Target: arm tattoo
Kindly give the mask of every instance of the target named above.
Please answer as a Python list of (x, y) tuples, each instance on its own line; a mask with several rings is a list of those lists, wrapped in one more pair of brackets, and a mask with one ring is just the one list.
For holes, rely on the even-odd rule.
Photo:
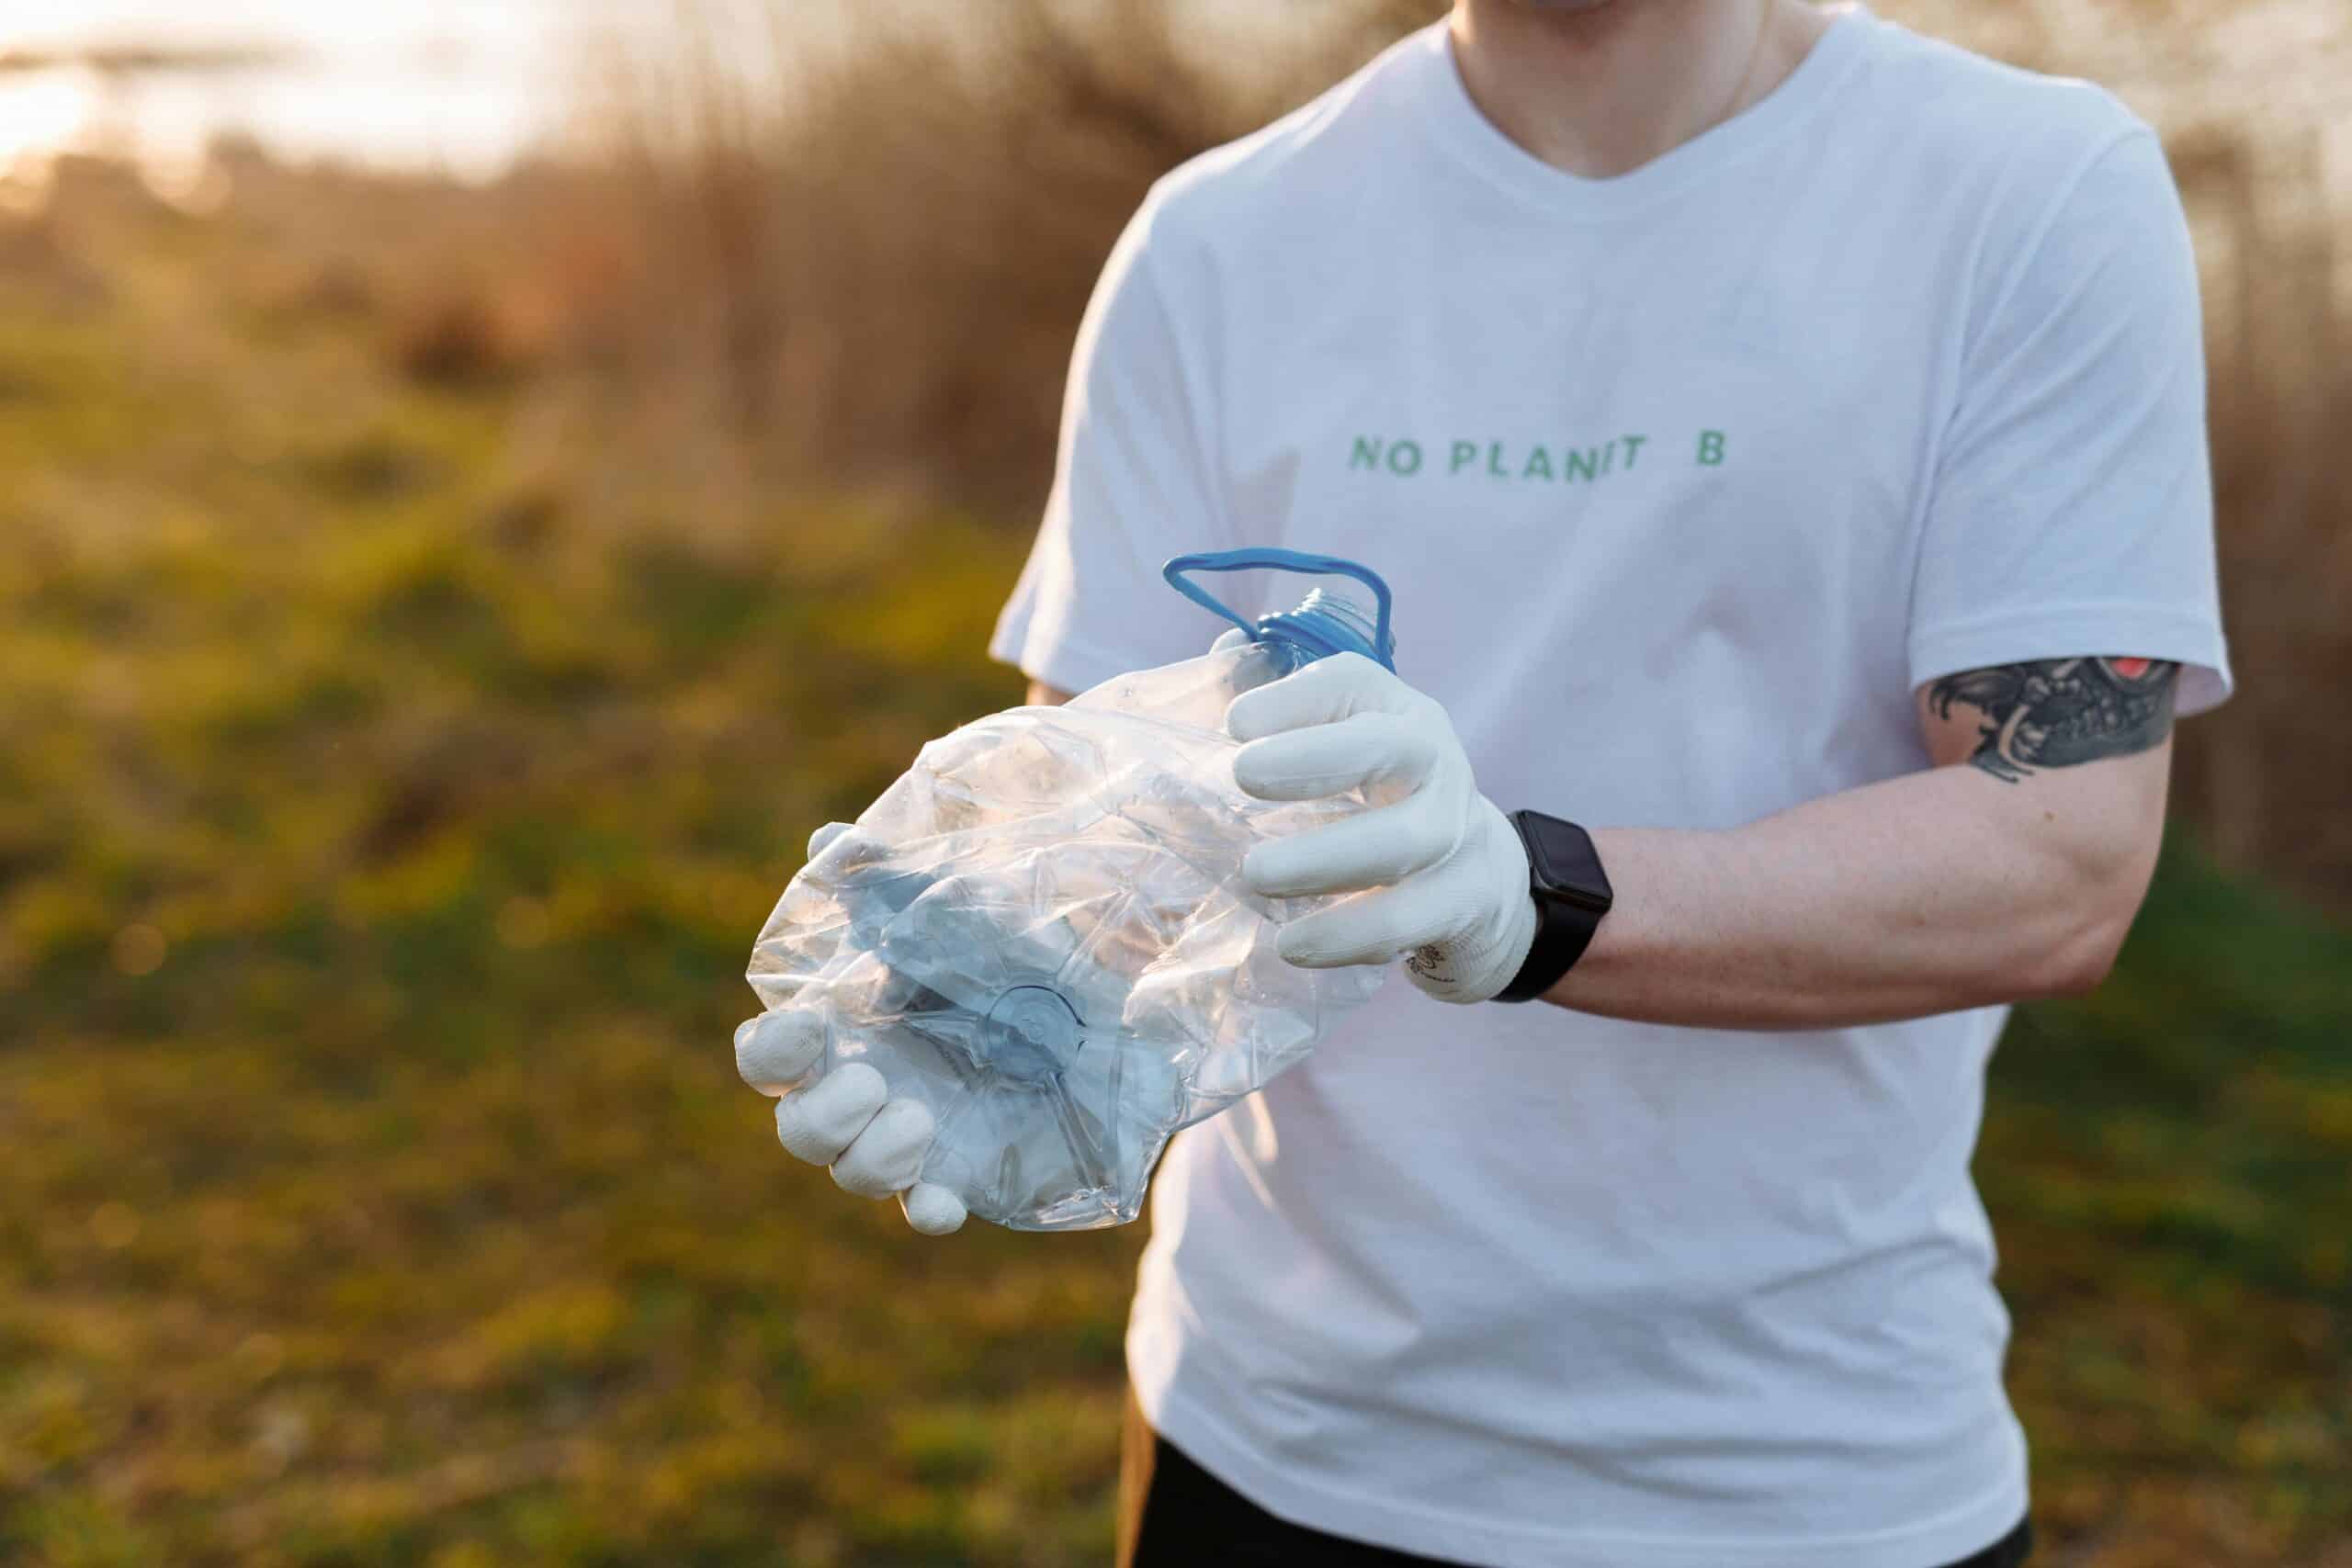
[(1968, 705), (1984, 715), (1977, 746), (1969, 762), (2003, 782), (2016, 783), (2040, 769), (2066, 766), (2147, 750), (2163, 741), (2171, 729), (2178, 663), (2141, 658), (2083, 657), (2030, 661), (1965, 672), (1934, 682), (1928, 700), (1938, 718), (1950, 718), (1954, 703)]

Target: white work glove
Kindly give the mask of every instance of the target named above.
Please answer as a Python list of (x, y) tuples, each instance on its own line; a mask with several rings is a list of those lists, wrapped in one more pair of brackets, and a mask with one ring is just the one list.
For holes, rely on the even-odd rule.
[[(967, 1217), (965, 1204), (953, 1190), (917, 1179), (937, 1130), (932, 1111), (918, 1100), (888, 1098), (883, 1075), (866, 1062), (849, 1062), (804, 1083), (823, 1055), (823, 1025), (805, 1012), (771, 1012), (741, 1024), (734, 1034), (739, 1073), (752, 1087), (781, 1096), (775, 1112), (778, 1137), (788, 1153), (809, 1163), (830, 1166), (836, 1184), (852, 1193), (876, 1199), (896, 1195), (910, 1227), (926, 1235), (956, 1232)], [(811, 860), (850, 826), (836, 822), (819, 829), (808, 842)]]
[(1537, 930), (1528, 860), (1520, 837), (1501, 811), (1478, 792), (1467, 756), (1441, 705), (1368, 658), (1345, 652), (1235, 697), (1227, 711), (1227, 728), (1243, 746), (1233, 760), (1236, 781), (1245, 792), (1267, 800), (1297, 801), (1341, 795), (1361, 785), (1375, 808), (1334, 824), (1258, 845), (1244, 858), (1243, 879), (1263, 896), (1355, 895), (1283, 925), (1276, 942), (1283, 958), (1304, 968), (1384, 964), (1408, 953), (1411, 983), (1438, 999), (1466, 1003), (1487, 1000), (1504, 989), (1523, 964)]

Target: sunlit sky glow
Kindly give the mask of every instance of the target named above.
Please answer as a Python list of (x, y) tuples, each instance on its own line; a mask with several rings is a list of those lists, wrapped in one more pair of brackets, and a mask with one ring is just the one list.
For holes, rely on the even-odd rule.
[(234, 0), (198, 7), (146, 0), (16, 0), (0, 14), (0, 50), (38, 53), (130, 44), (198, 47), (253, 46), (289, 56), (283, 63), (251, 69), (128, 73), (111, 80), (81, 65), (0, 74), (0, 166), (60, 150), (128, 151), (167, 163), (193, 158), (220, 130), (242, 129), (285, 152), (440, 167), (470, 175), (489, 175), (557, 127), (579, 15), (596, 7), (551, 0), (481, 4), (432, 0), (389, 7), (320, 6), (313, 0)]
[[(0, 73), (0, 174), (62, 150), (134, 151), (153, 164), (189, 163), (220, 130), (247, 130), (281, 153), (429, 167), (476, 177), (493, 175), (525, 149), (557, 135), (580, 92), (587, 41), (675, 27), (678, 0), (414, 0), (399, 6), (368, 6), (286, 0), (12, 0), (0, 9), (0, 54), (117, 45), (259, 46), (300, 58), (269, 67), (232, 71), (136, 73), (108, 80), (85, 66)], [(2095, 42), (2101, 71), (2143, 113), (2172, 128), (2208, 113), (2260, 110), (2320, 128), (2338, 176), (2352, 174), (2352, 7), (2340, 0), (2228, 0), (2195, 28), (2115, 29), (2115, 8), (2094, 0), (2044, 0), (2033, 10)], [(797, 27), (819, 24), (832, 0), (698, 0), (696, 9), (726, 27), (730, 18), (764, 41), (767, 6), (782, 6)], [(1881, 10), (1933, 28), (1955, 8), (1942, 0), (1878, 0)], [(1254, 6), (1203, 0), (1211, 38), (1244, 17), (1272, 15)]]

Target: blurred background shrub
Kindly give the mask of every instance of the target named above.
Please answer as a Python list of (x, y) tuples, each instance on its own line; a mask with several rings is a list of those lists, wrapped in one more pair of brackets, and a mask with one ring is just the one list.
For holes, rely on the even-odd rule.
[[(1267, 18), (1231, 6), (1031, 0), (856, 9), (689, 0), (665, 6), (474, 7), (476, 58), (271, 6), (198, 40), (132, 6), (112, 30), (0, 23), (0, 1561), (35, 1563), (1092, 1562), (1106, 1552), (1125, 1296), (1139, 1235), (916, 1240), (782, 1156), (727, 1053), (749, 942), (816, 822), (855, 812), (927, 737), (1018, 692), (979, 652), (1045, 488), (1069, 343), (1101, 257), (1153, 177), (1305, 97), (1437, 8), (1415, 0), (1316, 0)], [(2206, 259), (2225, 585), (2244, 694), (2184, 733), (2179, 834), (2117, 978), (2086, 1002), (2026, 1010), (2000, 1055), (1979, 1174), (1998, 1227), (2051, 1561), (2097, 1565), (2352, 1564), (2352, 818), (2338, 692), (2352, 671), (2352, 513), (2332, 468), (2352, 414), (2343, 310), (2352, 24), (2329, 0), (2042, 0), (1999, 8), (1888, 0), (1884, 12), (2015, 59), (2109, 81), (2166, 132)]]

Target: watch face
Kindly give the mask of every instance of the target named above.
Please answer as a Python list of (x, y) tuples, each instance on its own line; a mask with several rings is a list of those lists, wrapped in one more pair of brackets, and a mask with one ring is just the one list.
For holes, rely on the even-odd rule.
[(1612, 891), (1588, 832), (1577, 825), (1532, 811), (1517, 814), (1536, 880), (1548, 894), (1586, 908), (1606, 912), (1614, 899)]

